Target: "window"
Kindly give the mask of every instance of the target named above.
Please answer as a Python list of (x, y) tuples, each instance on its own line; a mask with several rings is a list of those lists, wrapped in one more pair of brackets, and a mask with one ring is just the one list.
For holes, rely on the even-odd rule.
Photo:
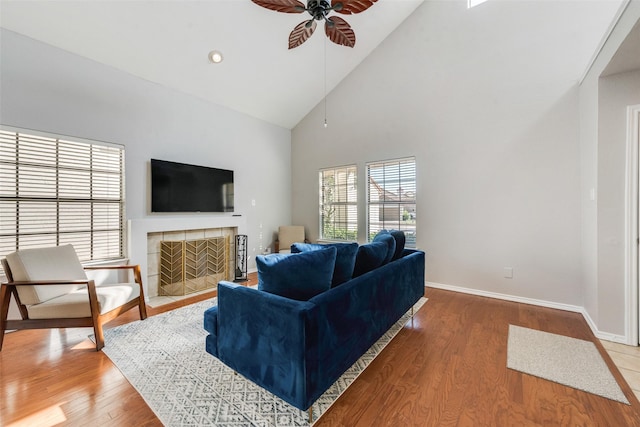
[(340, 240), (357, 241), (357, 170), (356, 165), (342, 167), (321, 170), (319, 174), (320, 192), (320, 238), (328, 240)]
[(404, 159), (371, 163), (367, 164), (368, 195), (367, 204), (368, 214), (367, 223), (368, 241), (372, 240), (375, 235), (382, 229), (395, 229), (404, 231), (406, 236), (406, 247), (415, 248), (416, 240), (416, 171), (415, 158), (406, 158)]
[(124, 147), (80, 140), (61, 139), (51, 135), (44, 136), (27, 131), (16, 131), (3, 128), (0, 132), (0, 258), (14, 250), (68, 244), (73, 244), (81, 261), (114, 259), (123, 257), (124, 217)]

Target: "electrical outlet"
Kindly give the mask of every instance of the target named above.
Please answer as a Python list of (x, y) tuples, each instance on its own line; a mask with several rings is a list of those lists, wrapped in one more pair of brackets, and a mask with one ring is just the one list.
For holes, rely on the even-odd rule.
[(513, 278), (513, 268), (511, 267), (504, 267), (504, 278)]

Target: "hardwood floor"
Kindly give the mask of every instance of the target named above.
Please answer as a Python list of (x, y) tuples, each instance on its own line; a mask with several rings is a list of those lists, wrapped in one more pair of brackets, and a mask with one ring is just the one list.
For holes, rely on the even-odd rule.
[[(594, 337), (582, 316), (578, 314), (428, 288), (425, 295), (430, 299), (425, 306), (315, 425), (319, 427), (340, 426), (640, 426), (640, 403), (599, 341)], [(102, 352), (96, 352), (87, 337), (91, 329), (17, 331), (7, 335), (0, 357), (0, 426), (157, 426), (162, 425), (139, 395)], [(506, 343), (509, 323), (593, 341), (599, 349), (630, 402), (630, 406), (514, 371), (506, 369)], [(149, 311), (151, 315), (211, 297), (210, 293)], [(109, 327), (138, 319), (134, 310), (110, 323)]]
[(601, 341), (611, 358), (618, 368), (623, 377), (624, 377), (638, 399), (640, 399), (640, 347), (632, 347), (627, 345), (615, 343), (607, 341)]

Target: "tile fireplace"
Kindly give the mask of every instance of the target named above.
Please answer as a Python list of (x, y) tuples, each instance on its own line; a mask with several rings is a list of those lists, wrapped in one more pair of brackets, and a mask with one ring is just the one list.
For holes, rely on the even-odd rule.
[(228, 249), (226, 253), (225, 265), (216, 274), (215, 280), (222, 280), (223, 275), (226, 280), (233, 280), (233, 274), (235, 266), (235, 234), (246, 234), (246, 223), (244, 217), (231, 215), (214, 215), (210, 216), (195, 216), (181, 217), (167, 216), (129, 220), (128, 225), (128, 245), (129, 263), (140, 264), (146, 299), (161, 295), (160, 288), (160, 274), (161, 242), (172, 242), (193, 241), (222, 238), (228, 242)]

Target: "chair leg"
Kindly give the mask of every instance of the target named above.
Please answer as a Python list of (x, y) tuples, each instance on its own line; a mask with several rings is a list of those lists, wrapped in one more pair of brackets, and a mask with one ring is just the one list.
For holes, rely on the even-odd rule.
[(1, 301), (0, 310), (0, 352), (2, 349), (3, 341), (5, 333), (8, 315), (11, 293), (7, 285), (2, 285), (0, 289), (0, 303)]
[(313, 411), (312, 407), (309, 407), (308, 412), (308, 416), (310, 425), (312, 422), (313, 424)]
[(144, 300), (144, 297), (141, 297), (138, 306), (139, 304), (139, 309), (140, 319), (143, 320), (147, 318), (146, 304)]
[(103, 328), (102, 323), (98, 320), (99, 321), (94, 321), (94, 333), (96, 344), (96, 351), (100, 351), (104, 346), (104, 339)]

